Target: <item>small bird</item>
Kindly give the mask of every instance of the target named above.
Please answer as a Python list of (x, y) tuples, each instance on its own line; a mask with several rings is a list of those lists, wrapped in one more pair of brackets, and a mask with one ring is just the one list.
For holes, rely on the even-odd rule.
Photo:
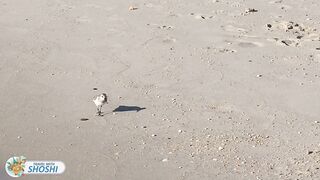
[(94, 96), (93, 101), (97, 107), (97, 115), (99, 116), (103, 116), (101, 115), (102, 111), (101, 113), (102, 106), (106, 103), (108, 104), (107, 99), (107, 95), (104, 93), (102, 93), (102, 94)]

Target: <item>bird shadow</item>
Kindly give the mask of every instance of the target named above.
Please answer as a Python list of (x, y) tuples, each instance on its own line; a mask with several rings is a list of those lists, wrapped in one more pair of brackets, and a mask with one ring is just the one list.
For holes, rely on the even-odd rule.
[(125, 106), (121, 105), (119, 106), (112, 111), (113, 112), (123, 112), (134, 111), (138, 112), (147, 108), (136, 106)]

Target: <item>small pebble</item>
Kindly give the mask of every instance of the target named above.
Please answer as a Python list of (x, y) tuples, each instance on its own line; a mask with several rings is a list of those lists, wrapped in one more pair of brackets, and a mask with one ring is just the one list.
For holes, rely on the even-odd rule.
[(255, 76), (259, 78), (263, 76), (260, 74), (259, 75)]
[(224, 149), (224, 148), (220, 146), (218, 149), (220, 151)]
[(23, 137), (19, 136), (16, 138), (20, 139)]
[(158, 136), (155, 134), (150, 135), (153, 137)]
[(163, 162), (168, 162), (168, 159), (166, 158), (161, 161)]

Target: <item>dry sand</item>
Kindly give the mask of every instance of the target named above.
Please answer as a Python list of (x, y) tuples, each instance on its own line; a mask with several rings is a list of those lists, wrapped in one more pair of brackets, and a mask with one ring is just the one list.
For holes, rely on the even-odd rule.
[[(320, 157), (320, 37), (320, 3), (316, 0), (168, 0), (149, 1), (99, 0), (94, 1), (84, 0), (0, 0), (0, 161), (2, 165), (12, 155), (25, 156), (30, 160), (60, 160), (65, 162), (67, 170), (64, 174), (57, 176), (30, 175), (20, 179), (120, 179), (145, 180), (180, 179), (189, 180), (200, 179), (319, 179)], [(95, 115), (96, 109), (92, 101), (93, 96), (103, 92), (109, 95), (110, 103), (102, 108), (105, 114), (102, 118)], [(0, 179), (9, 179), (1, 166)], [(120, 106), (137, 106), (123, 108), (118, 112), (111, 112)], [(131, 111), (137, 108), (143, 108), (139, 112)]]

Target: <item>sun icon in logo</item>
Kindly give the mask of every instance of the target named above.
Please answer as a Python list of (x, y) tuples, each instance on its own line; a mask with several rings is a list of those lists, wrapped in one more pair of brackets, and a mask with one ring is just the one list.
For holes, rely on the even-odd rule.
[(24, 156), (19, 156), (21, 157), (11, 157), (11, 158), (7, 160), (5, 168), (7, 173), (12, 177), (18, 177), (22, 176), (22, 175), (24, 171), (26, 159)]

